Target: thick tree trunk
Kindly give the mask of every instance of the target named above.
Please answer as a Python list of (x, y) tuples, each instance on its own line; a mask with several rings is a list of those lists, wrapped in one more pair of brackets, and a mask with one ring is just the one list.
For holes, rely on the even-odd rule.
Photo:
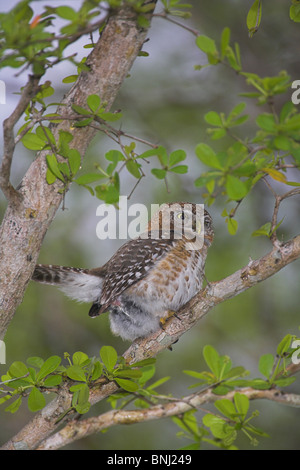
[[(17, 307), (23, 299), (25, 289), (35, 266), (43, 239), (49, 227), (62, 200), (62, 196), (58, 191), (61, 187), (60, 183), (48, 185), (45, 177), (47, 168), (45, 158), (46, 153), (42, 151), (37, 156), (24, 177), (20, 187), (15, 195), (22, 196), (22, 202), (19, 197), (11, 198), (0, 229), (0, 339), (4, 338), (5, 333)], [(89, 72), (83, 71), (76, 82), (62, 102), (63, 106), (57, 111), (65, 116), (74, 115), (71, 106), (75, 103), (82, 106), (86, 106), (86, 99), (91, 94), (98, 94), (107, 105), (107, 110), (111, 107), (122, 83), (126, 77), (143, 44), (146, 34), (146, 30), (139, 28), (136, 21), (136, 15), (129, 7), (124, 7), (110, 17), (100, 38), (86, 62), (91, 67)], [(88, 146), (96, 131), (92, 127), (73, 128), (69, 120), (65, 120), (51, 128), (56, 137), (60, 130), (66, 130), (74, 136), (71, 145), (84, 155)]]

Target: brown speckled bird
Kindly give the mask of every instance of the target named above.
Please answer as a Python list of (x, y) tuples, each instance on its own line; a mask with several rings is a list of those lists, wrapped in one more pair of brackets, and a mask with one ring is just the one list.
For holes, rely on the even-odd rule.
[(158, 329), (160, 320), (169, 316), (171, 312), (176, 312), (202, 288), (207, 251), (213, 240), (214, 235), (211, 218), (207, 210), (200, 210), (202, 206), (190, 203), (167, 203), (162, 205), (149, 223), (146, 230), (137, 238), (130, 240), (120, 247), (108, 262), (100, 268), (86, 269), (49, 265), (37, 265), (31, 278), (36, 281), (57, 286), (68, 296), (82, 302), (93, 302), (89, 315), (95, 317), (108, 310), (112, 333), (132, 341), (137, 338), (146, 336)]

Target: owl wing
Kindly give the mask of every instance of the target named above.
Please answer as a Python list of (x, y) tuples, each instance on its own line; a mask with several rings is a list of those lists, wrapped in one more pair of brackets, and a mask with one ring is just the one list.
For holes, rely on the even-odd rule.
[(106, 271), (105, 279), (103, 283), (102, 292), (101, 296), (99, 300), (98, 306), (94, 305), (90, 312), (91, 317), (107, 310), (110, 305), (129, 287), (143, 279), (148, 274), (158, 261), (162, 259), (172, 248), (174, 243), (174, 239), (158, 239), (152, 238), (148, 239), (139, 238), (129, 241), (119, 248), (119, 249), (104, 267)]

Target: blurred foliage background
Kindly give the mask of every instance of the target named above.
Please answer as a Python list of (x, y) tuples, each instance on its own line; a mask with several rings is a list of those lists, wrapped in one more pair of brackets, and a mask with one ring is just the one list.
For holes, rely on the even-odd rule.
[[(194, 65), (206, 63), (206, 58), (196, 46), (194, 35), (160, 18), (154, 18), (144, 49), (150, 57), (139, 57), (123, 85), (114, 107), (123, 111), (122, 130), (164, 146), (171, 151), (180, 148), (187, 152), (188, 174), (170, 177), (168, 186), (150, 176), (151, 163), (143, 167), (146, 175), (133, 193), (129, 202), (147, 204), (178, 200), (202, 203), (201, 191), (194, 186), (194, 180), (206, 169), (195, 156), (196, 143), (205, 142), (220, 150), (223, 140), (212, 143), (205, 131), (204, 114), (211, 110), (228, 113), (241, 99), (237, 93), (249, 91), (241, 77), (221, 66), (195, 71)], [(286, 333), (297, 334), (299, 322), (299, 260), (263, 283), (214, 309), (195, 328), (184, 335), (171, 351), (165, 351), (158, 357), (156, 379), (169, 375), (171, 379), (160, 388), (161, 393), (171, 393), (177, 397), (188, 393), (192, 379), (181, 373), (183, 369), (203, 370), (202, 348), (206, 344), (211, 344), (222, 354), (230, 355), (235, 365), (242, 365), (250, 370), (252, 377), (259, 376), (257, 365), (260, 354), (275, 353), (277, 344)], [(107, 314), (93, 319), (88, 317), (88, 306), (68, 300), (56, 288), (30, 283), (23, 302), (18, 309), (6, 337), (7, 365), (0, 365), (1, 375), (14, 360), (24, 360), (30, 356), (46, 356), (81, 350), (91, 355), (97, 355), (101, 346), (107, 343), (113, 345), (121, 356), (128, 345), (110, 333)], [(248, 36), (245, 17), (253, 1), (192, 0), (192, 19), (180, 21), (219, 41), (223, 27), (230, 26), (233, 41), (240, 42), (243, 69), (264, 76), (277, 75), (280, 70), (286, 70), (293, 80), (300, 79), (299, 50), (299, 25), (289, 20), (289, 4), (280, 0), (264, 3), (261, 27), (251, 40)], [(66, 210), (59, 210), (45, 239), (39, 258), (39, 263), (84, 267), (102, 266), (125, 240), (99, 240), (96, 236), (96, 209), (101, 202), (82, 188), (73, 184), (65, 199)], [(274, 200), (260, 182), (242, 204), (235, 216), (239, 224), (238, 234), (231, 236), (221, 215), (226, 201), (220, 198), (209, 210), (214, 220), (215, 241), (208, 255), (206, 273), (208, 279), (213, 281), (223, 278), (271, 249), (271, 243), (263, 237), (251, 238), (251, 233), (271, 218)], [(188, 443), (174, 436), (178, 430), (170, 420), (125, 427), (118, 427), (70, 446), (77, 449), (175, 449)], [(251, 404), (252, 410), (259, 409), (260, 415), (254, 423), (270, 434), (271, 439), (260, 439), (259, 449), (299, 449), (299, 411), (262, 400)], [(300, 210), (299, 199), (283, 202), (278, 219), (285, 217), (279, 231), (284, 241), (300, 232)], [(24, 406), (17, 414), (9, 415), (0, 410), (0, 441), (4, 442), (18, 431), (33, 416)], [(103, 163), (105, 151), (118, 146), (103, 135), (98, 135), (90, 145), (85, 162), (85, 171), (93, 170), (95, 162)], [(8, 116), (18, 98), (13, 94), (23, 83), (22, 76), (15, 78), (7, 68), (1, 78), (7, 83), (7, 106), (1, 106), (1, 118)], [(47, 76), (56, 90), (55, 99), (59, 100), (69, 87), (60, 80), (75, 71), (71, 64), (63, 63)], [(19, 144), (14, 162), (13, 182), (17, 184), (35, 156)], [(128, 195), (134, 186), (135, 178), (124, 174), (121, 184), (121, 194)], [(259, 111), (253, 100), (247, 100), (246, 112), (254, 118)], [(79, 57), (86, 55), (84, 39), (73, 45)], [(254, 120), (239, 129), (245, 135), (251, 135), (255, 125)], [(105, 402), (92, 408), (91, 413), (99, 413), (110, 407)], [(245, 437), (239, 443), (241, 449), (253, 448)], [(7, 203), (0, 194), (1, 219)], [(43, 2), (33, 2), (32, 6), (38, 9)], [(291, 385), (288, 390), (296, 392), (296, 385)], [(274, 106), (281, 106), (282, 97)], [(69, 3), (53, 1), (55, 5)]]

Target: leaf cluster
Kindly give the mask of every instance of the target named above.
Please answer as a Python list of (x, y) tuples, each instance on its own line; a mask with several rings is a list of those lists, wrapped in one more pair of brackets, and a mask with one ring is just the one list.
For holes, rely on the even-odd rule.
[[(71, 408), (82, 414), (90, 410), (89, 391), (94, 382), (100, 379), (104, 381), (114, 381), (122, 390), (132, 393), (140, 388), (139, 383), (144, 384), (149, 376), (149, 367), (155, 363), (155, 359), (148, 359), (137, 363), (132, 366), (128, 365), (122, 357), (118, 357), (116, 350), (110, 346), (102, 346), (98, 357), (89, 357), (86, 353), (78, 351), (71, 356), (66, 352), (64, 356), (66, 363), (62, 364), (62, 359), (58, 356), (51, 356), (45, 361), (39, 357), (31, 357), (25, 362), (17, 361), (13, 362), (6, 373), (1, 377), (0, 404), (6, 404), (10, 399), (11, 403), (4, 410), (13, 413), (19, 409), (23, 398), (27, 397), (27, 403), (30, 411), (35, 412), (45, 407), (46, 403), (45, 394), (51, 392), (58, 393), (63, 385), (67, 384), (69, 390), (72, 394), (72, 403)], [(155, 370), (153, 366), (151, 374), (153, 375)], [(144, 368), (148, 368), (148, 372)]]
[(259, 371), (265, 378), (245, 378), (250, 374), (241, 366), (232, 366), (231, 359), (227, 356), (221, 356), (212, 346), (208, 345), (203, 348), (203, 356), (209, 370), (200, 372), (188, 370), (183, 372), (198, 381), (190, 387), (206, 386), (213, 387), (213, 393), (217, 395), (225, 395), (229, 392), (234, 392), (233, 399), (223, 398), (214, 401), (215, 412), (206, 412), (202, 419), (203, 428), (199, 425), (195, 415), (195, 410), (187, 411), (183, 416), (172, 419), (181, 429), (177, 436), (182, 437), (194, 442), (183, 448), (188, 449), (199, 449), (204, 442), (225, 449), (236, 449), (235, 441), (241, 432), (248, 437), (252, 445), (258, 445), (257, 437), (268, 437), (267, 433), (252, 424), (252, 419), (258, 416), (258, 411), (250, 412), (250, 400), (242, 391), (243, 387), (249, 387), (259, 390), (264, 390), (289, 386), (297, 379), (289, 374), (288, 364), (291, 364), (291, 357), (295, 353), (300, 342), (295, 342), (295, 337), (288, 333), (278, 344), (275, 357), (271, 354), (266, 354), (260, 357), (258, 367)]
[[(179, 401), (170, 395), (161, 395), (155, 390), (169, 380), (169, 375), (152, 382), (155, 372), (155, 359), (151, 358), (143, 360), (131, 365), (127, 364), (123, 357), (119, 357), (115, 349), (110, 346), (104, 346), (100, 349), (99, 357), (89, 357), (85, 352), (76, 352), (71, 356), (65, 352), (64, 363), (59, 356), (51, 356), (45, 361), (39, 357), (31, 357), (26, 362), (16, 361), (10, 366), (6, 374), (2, 375), (0, 404), (10, 403), (5, 410), (15, 414), (26, 396), (29, 410), (35, 412), (43, 408), (46, 404), (45, 394), (58, 393), (62, 387), (67, 387), (72, 396), (71, 406), (59, 419), (71, 410), (83, 414), (90, 410), (89, 394), (90, 388), (97, 384), (113, 381), (121, 389), (106, 399), (113, 409), (122, 409), (131, 405), (139, 409), (146, 409), (154, 405), (172, 400)], [(185, 374), (197, 380), (191, 387), (200, 387), (199, 395), (209, 389), (217, 396), (223, 396), (214, 401), (216, 412), (206, 410), (200, 426), (195, 415), (196, 409), (192, 409), (180, 415), (173, 417), (173, 421), (181, 429), (177, 436), (193, 441), (184, 449), (198, 449), (205, 443), (225, 449), (236, 449), (235, 441), (240, 433), (245, 434), (253, 445), (257, 444), (257, 437), (267, 437), (266, 433), (252, 424), (251, 420), (258, 416), (258, 411), (250, 412), (250, 400), (243, 392), (243, 388), (260, 390), (277, 389), (291, 385), (296, 379), (289, 374), (289, 366), (293, 361), (294, 356), (299, 354), (300, 339), (295, 340), (295, 336), (288, 334), (278, 344), (275, 356), (266, 353), (259, 360), (258, 369), (263, 377), (249, 378), (249, 372), (241, 366), (234, 366), (228, 356), (219, 354), (214, 347), (207, 345), (203, 348), (203, 356), (208, 369), (203, 371), (183, 370)], [(230, 399), (225, 395), (234, 392)]]
[[(8, 12), (0, 14), (0, 22), (1, 28), (0, 39), (1, 43), (0, 62), (0, 67), (8, 67), (18, 68), (25, 66), (26, 68), (31, 67), (34, 75), (38, 76), (42, 76), (48, 68), (61, 61), (66, 59), (76, 63), (73, 57), (64, 57), (64, 52), (68, 45), (76, 40), (80, 36), (80, 32), (89, 27), (92, 19), (100, 14), (99, 1), (95, 0), (89, 0), (84, 2), (77, 12), (71, 6), (45, 7), (44, 11), (39, 15), (33, 17), (34, 12), (30, 5), (31, 0), (23, 0)], [(58, 35), (51, 31), (55, 18), (60, 18), (65, 20), (69, 23), (61, 27)], [(91, 30), (100, 28), (96, 22), (95, 28), (91, 27)]]
[[(208, 205), (213, 204), (216, 198), (220, 195), (227, 197), (227, 202), (236, 202), (237, 206), (230, 211), (224, 210), (222, 215), (226, 218), (230, 235), (235, 233), (239, 225), (234, 217), (237, 208), (240, 203), (253, 189), (261, 179), (268, 177), (285, 185), (294, 186), (300, 186), (300, 181), (289, 181), (286, 175), (287, 168), (292, 167), (299, 170), (300, 164), (300, 113), (289, 99), (277, 112), (274, 104), (276, 96), (287, 93), (291, 86), (291, 79), (284, 70), (275, 77), (261, 77), (257, 74), (246, 72), (242, 67), (240, 49), (237, 43), (230, 45), (230, 31), (228, 27), (222, 31), (219, 48), (213, 39), (203, 35), (196, 38), (196, 45), (207, 55), (208, 64), (203, 66), (222, 64), (228, 66), (244, 80), (247, 86), (251, 87), (254, 91), (241, 93), (242, 96), (251, 99), (256, 99), (259, 106), (265, 105), (269, 107), (269, 112), (260, 112), (255, 119), (256, 133), (251, 137), (244, 138), (235, 131), (249, 120), (249, 115), (244, 113), (246, 106), (245, 102), (238, 103), (227, 115), (222, 112), (210, 111), (203, 117), (208, 125), (207, 133), (213, 141), (227, 137), (228, 144), (220, 152), (215, 152), (212, 146), (205, 143), (199, 143), (194, 152), (203, 165), (209, 166), (210, 170), (201, 174), (195, 181), (195, 187), (205, 187), (206, 191), (203, 195)], [(254, 231), (256, 236), (262, 234), (270, 237), (274, 231), (269, 222), (258, 231)]]

